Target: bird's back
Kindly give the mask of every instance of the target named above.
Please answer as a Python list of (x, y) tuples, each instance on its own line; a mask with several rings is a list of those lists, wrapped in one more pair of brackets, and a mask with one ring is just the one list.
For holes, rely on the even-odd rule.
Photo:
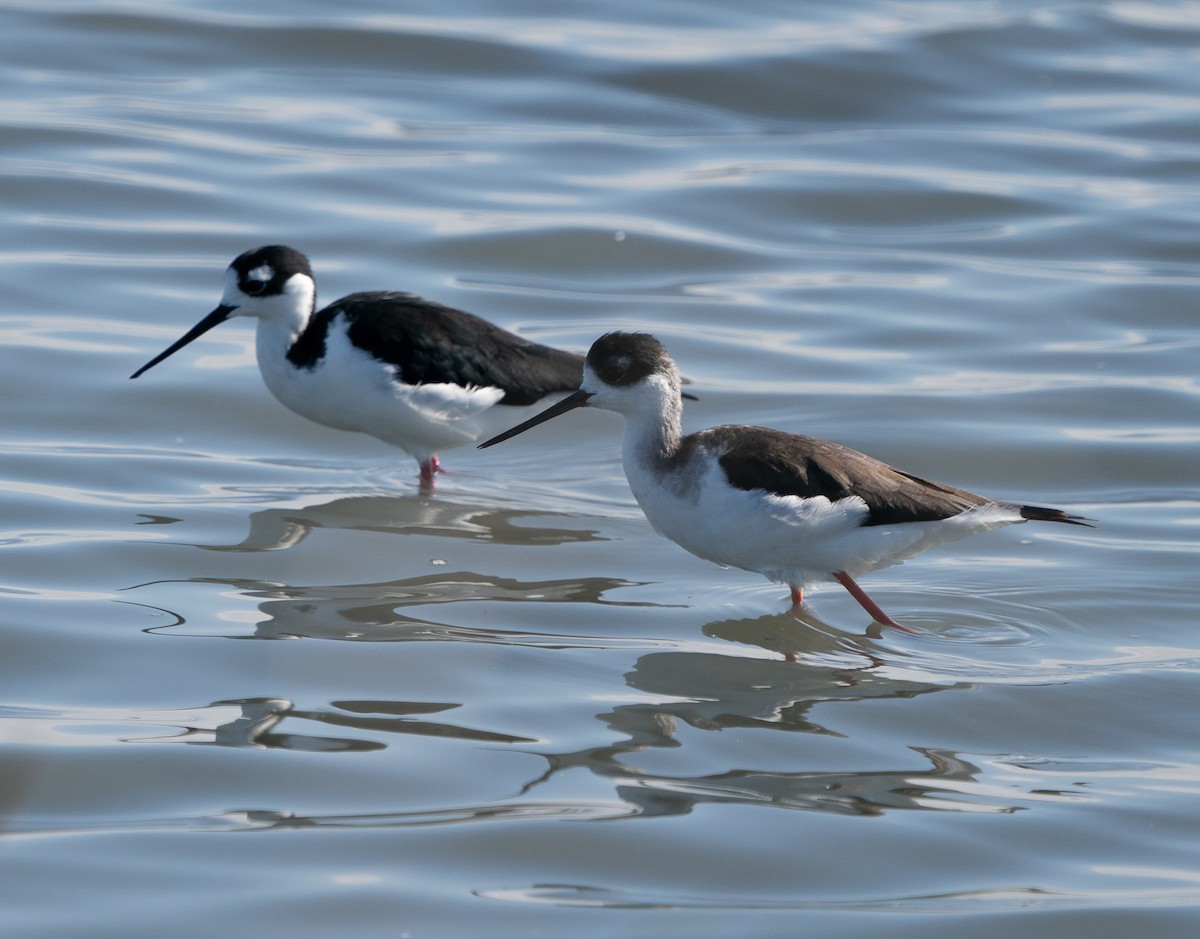
[[(583, 356), (535, 343), (511, 333), (473, 314), (402, 292), (367, 292), (351, 294), (320, 311), (294, 348), (299, 356), (319, 357), (322, 339), (330, 321), (341, 313), (347, 321), (349, 340), (357, 347), (397, 369), (400, 379), (410, 385), (443, 383), (500, 388), (505, 392), (500, 404), (528, 405), (553, 392), (574, 390), (582, 379)], [(313, 334), (307, 349), (299, 348), (309, 332)]]
[(747, 490), (760, 489), (776, 495), (791, 495), (807, 498), (823, 496), (834, 502), (850, 497), (860, 497), (869, 511), (862, 523), (864, 527), (944, 520), (972, 508), (987, 505), (1011, 506), (1025, 519), (1087, 524), (1057, 509), (1008, 503), (902, 471), (886, 463), (854, 449), (822, 439), (766, 428), (728, 425), (700, 433), (693, 445), (713, 446), (731, 487)]

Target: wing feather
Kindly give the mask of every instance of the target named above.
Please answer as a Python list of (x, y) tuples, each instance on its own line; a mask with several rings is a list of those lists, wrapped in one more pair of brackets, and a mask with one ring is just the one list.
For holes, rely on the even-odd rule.
[(405, 384), (453, 384), (462, 386), (497, 387), (505, 392), (500, 404), (523, 406), (533, 404), (549, 393), (576, 390), (582, 380), (583, 356), (526, 340), (470, 313), (402, 292), (363, 292), (349, 295), (318, 312), (288, 355), (297, 366), (311, 367), (324, 355), (325, 335), (334, 316), (345, 315), (352, 344), (395, 368)]
[(745, 490), (762, 489), (777, 495), (807, 498), (823, 496), (834, 502), (850, 497), (860, 497), (870, 511), (865, 526), (939, 520), (951, 517), (971, 507), (994, 503), (986, 497), (909, 474), (851, 448), (816, 438), (765, 428), (730, 426), (715, 428), (699, 436), (720, 452), (719, 461), (731, 486)]

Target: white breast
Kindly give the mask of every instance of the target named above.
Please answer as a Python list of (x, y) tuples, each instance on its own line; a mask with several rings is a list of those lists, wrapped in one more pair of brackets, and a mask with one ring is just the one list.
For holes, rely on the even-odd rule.
[(404, 450), (421, 461), (437, 451), (470, 444), (488, 429), (477, 420), (505, 395), (502, 389), (486, 387), (464, 387), (447, 383), (407, 386), (396, 376), (396, 369), (354, 346), (349, 340), (342, 315), (332, 319), (327, 333), (325, 355), (313, 368), (297, 368), (279, 351), (289, 343), (269, 321), (260, 320), (257, 336), (258, 361), (265, 384), (280, 402), (303, 417), (333, 428), (367, 433)]

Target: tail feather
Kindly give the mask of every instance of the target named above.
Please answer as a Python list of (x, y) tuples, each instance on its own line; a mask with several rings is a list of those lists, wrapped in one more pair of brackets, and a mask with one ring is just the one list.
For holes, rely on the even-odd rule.
[(1060, 509), (1027, 505), (1018, 507), (1021, 515), (1024, 519), (1031, 520), (1057, 522), (1088, 527), (1097, 527), (1091, 522), (1095, 521), (1084, 516), (1068, 514)]

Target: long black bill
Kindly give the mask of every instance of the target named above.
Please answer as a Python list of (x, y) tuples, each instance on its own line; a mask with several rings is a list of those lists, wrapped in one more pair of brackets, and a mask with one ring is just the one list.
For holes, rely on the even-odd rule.
[(483, 443), (476, 445), (479, 450), (504, 441), (542, 423), (576, 408), (586, 406), (593, 393), (580, 389), (545, 410), (524, 422), (497, 435)]
[(236, 307), (221, 305), (216, 308), (182, 337), (168, 348), (145, 364), (129, 377), (134, 379), (208, 331), (227, 320)]

